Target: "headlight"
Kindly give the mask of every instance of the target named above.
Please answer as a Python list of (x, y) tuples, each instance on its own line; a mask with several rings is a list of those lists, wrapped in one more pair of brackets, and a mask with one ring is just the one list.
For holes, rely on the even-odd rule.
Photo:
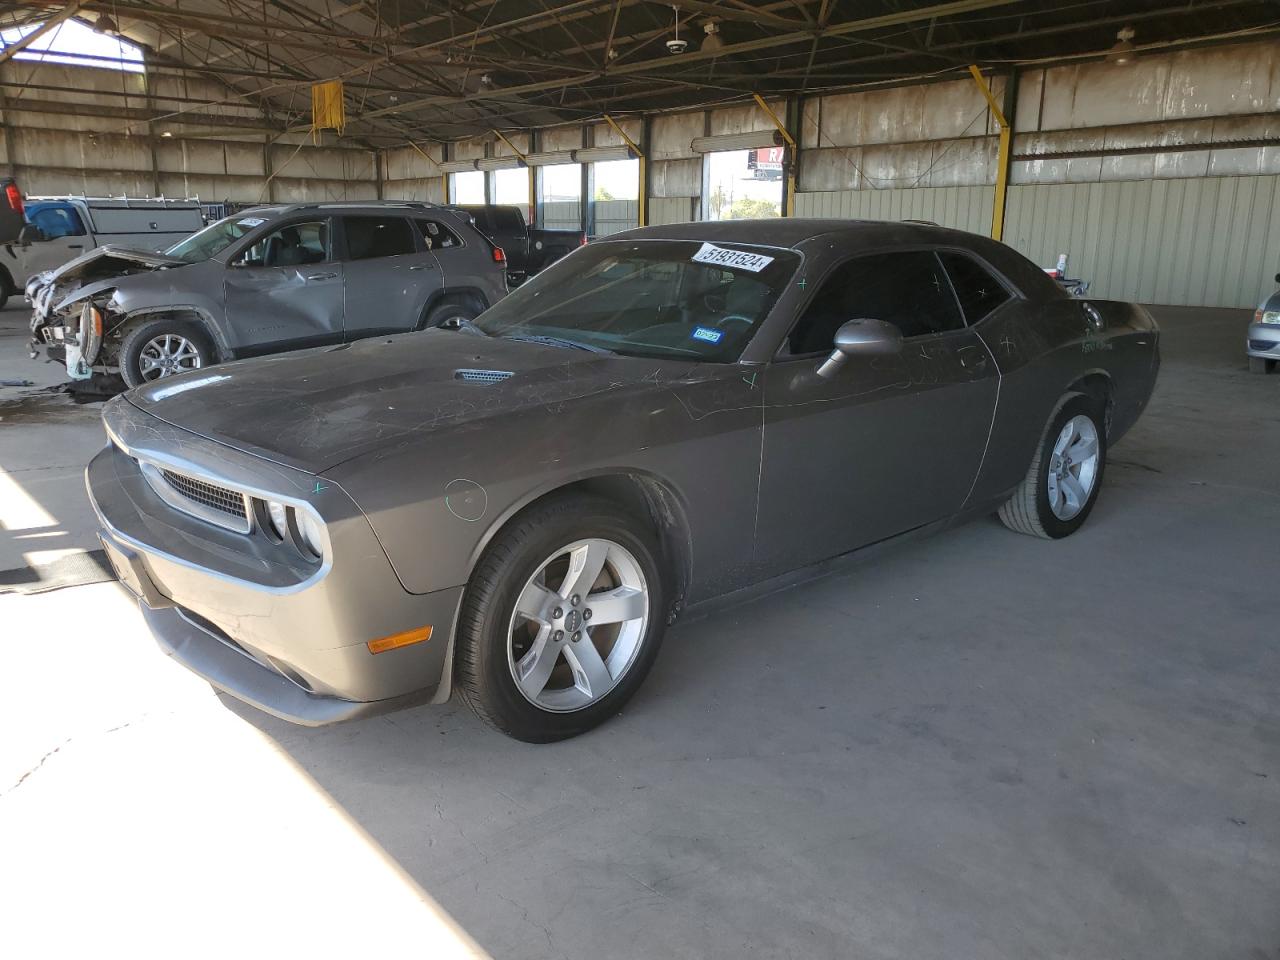
[(297, 527), (304, 544), (317, 559), (323, 556), (323, 538), (317, 521), (307, 511), (295, 511), (295, 516)]
[(1262, 324), (1276, 325), (1280, 325), (1280, 311), (1264, 311), (1258, 310), (1255, 315), (1255, 322)]
[(289, 534), (288, 527), (287, 508), (282, 504), (268, 499), (265, 503), (270, 526), (273, 533), (282, 540), (287, 539)]

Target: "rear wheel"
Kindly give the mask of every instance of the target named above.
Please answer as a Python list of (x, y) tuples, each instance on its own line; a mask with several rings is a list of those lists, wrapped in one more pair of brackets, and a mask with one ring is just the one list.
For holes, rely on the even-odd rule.
[(1068, 401), (1052, 419), (1024, 480), (998, 513), (1003, 523), (1014, 531), (1043, 538), (1058, 539), (1074, 533), (1086, 520), (1096, 501), (1106, 462), (1104, 419), (1101, 404), (1094, 399), (1081, 396)]
[(642, 682), (657, 654), (665, 625), (665, 591), (652, 538), (644, 526), (604, 499), (565, 497), (535, 508), (499, 534), (478, 566), (468, 586), (458, 633), (456, 651), (461, 694), (482, 720), (514, 738), (528, 742), (552, 742), (585, 732), (617, 713)]
[(1272, 359), (1252, 356), (1248, 358), (1250, 372), (1258, 374), (1268, 374), (1274, 372), (1276, 361)]
[(459, 296), (445, 299), (428, 310), (423, 321), (424, 330), (439, 327), (449, 329), (458, 329), (484, 312), (474, 303)]
[(207, 333), (194, 321), (165, 317), (139, 324), (125, 335), (120, 349), (119, 368), (122, 376), (128, 386), (135, 387), (170, 376), (211, 365), (216, 362), (214, 347)]

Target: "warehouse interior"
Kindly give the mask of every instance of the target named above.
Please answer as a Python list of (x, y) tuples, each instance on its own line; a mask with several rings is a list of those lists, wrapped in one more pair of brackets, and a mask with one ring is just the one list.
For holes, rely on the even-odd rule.
[(250, 941), (272, 950), (416, 949), (436, 957), (1280, 957), (1280, 662), (1273, 639), (1280, 376), (1251, 376), (1244, 331), (1280, 277), (1280, 9), (1268, 0), (946, 0), (439, 0), (18, 0), (0, 12), (0, 169), (26, 196), (194, 199), (219, 215), (264, 206), (371, 201), (516, 205), (531, 228), (577, 230), (593, 242), (637, 227), (770, 217), (929, 222), (998, 239), (1037, 264), (1086, 281), (1089, 298), (1146, 305), (1161, 327), (1161, 380), (1144, 418), (1114, 451), (1097, 511), (1079, 537), (1026, 543), (983, 518), (930, 539), (883, 547), (767, 593), (677, 622), (648, 683), (618, 719), (579, 739), (533, 748), (491, 735), (455, 702), (313, 730), (289, 725), (222, 696), (157, 653), (134, 604), (103, 565), (82, 471), (103, 442), (100, 404), (58, 393), (68, 371), (27, 357), (29, 306), (0, 246), (8, 303), (0, 314), (0, 640), (8, 692), (0, 711), (0, 882), (19, 956), (61, 956), (126, 936), (140, 955), (211, 955)]

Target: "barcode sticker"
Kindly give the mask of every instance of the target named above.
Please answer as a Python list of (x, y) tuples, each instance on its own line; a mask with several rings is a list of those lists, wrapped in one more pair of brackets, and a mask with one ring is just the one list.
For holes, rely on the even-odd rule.
[(718, 247), (710, 243), (704, 242), (699, 250), (692, 258), (694, 262), (706, 263), (754, 272), (759, 272), (773, 262), (773, 257)]

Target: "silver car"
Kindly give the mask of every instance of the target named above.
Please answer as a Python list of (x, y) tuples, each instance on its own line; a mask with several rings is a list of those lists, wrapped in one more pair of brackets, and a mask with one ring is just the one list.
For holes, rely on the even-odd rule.
[(107, 553), (167, 653), (223, 690), (293, 722), (321, 724), (461, 693), (483, 719), (520, 740), (549, 741), (583, 732), (619, 710), (654, 663), (665, 627), (682, 611), (865, 546), (996, 511), (1011, 530), (1052, 540), (1073, 534), (1086, 521), (1101, 490), (1108, 450), (1142, 414), (1157, 376), (1159, 331), (1145, 309), (1125, 303), (1073, 299), (1029, 260), (990, 239), (925, 225), (776, 219), (676, 225), (638, 229), (577, 249), (458, 332), (439, 330), (245, 362), (148, 385), (112, 400), (103, 411), (110, 444), (90, 462), (87, 478)]
[[(1253, 319), (1248, 328), (1246, 345), (1250, 371), (1256, 373), (1271, 373), (1280, 359), (1280, 290), (1274, 293), (1257, 308)], [(1276, 283), (1280, 285), (1280, 273), (1275, 276)]]
[(135, 386), (228, 360), (465, 322), (499, 301), (507, 292), (504, 253), (474, 228), (467, 214), (426, 204), (369, 202), (256, 207), (214, 223), (161, 253), (101, 246), (29, 281), (25, 292), (32, 305), (32, 357), (42, 352), (65, 363), (72, 379), (87, 379), (96, 367), (117, 367), (128, 385)]

